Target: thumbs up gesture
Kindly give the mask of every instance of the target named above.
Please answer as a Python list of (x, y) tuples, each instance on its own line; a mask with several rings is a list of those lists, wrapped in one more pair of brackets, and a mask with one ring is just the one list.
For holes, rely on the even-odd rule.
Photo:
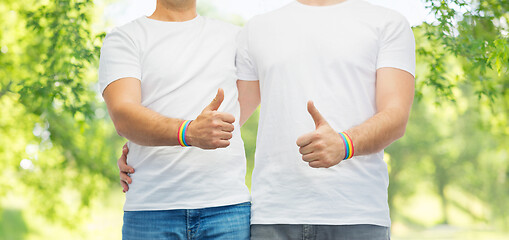
[(316, 130), (301, 136), (297, 139), (297, 144), (300, 148), (299, 151), (302, 155), (302, 159), (309, 164), (310, 167), (317, 168), (328, 168), (339, 164), (345, 156), (345, 149), (340, 135), (332, 128), (314, 105), (313, 101), (309, 101), (307, 107), (309, 112), (315, 123)]
[(223, 89), (218, 89), (216, 96), (212, 101), (201, 113), (196, 119), (191, 122), (186, 133), (186, 140), (190, 145), (204, 149), (227, 148), (230, 144), (229, 140), (233, 137), (232, 133), (234, 130), (235, 117), (231, 114), (217, 111), (224, 99), (224, 93)]

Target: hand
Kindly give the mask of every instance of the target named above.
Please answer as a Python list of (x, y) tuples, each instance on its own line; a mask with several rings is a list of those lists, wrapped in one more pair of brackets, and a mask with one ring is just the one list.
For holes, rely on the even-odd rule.
[(121, 157), (118, 159), (117, 164), (119, 168), (120, 182), (123, 188), (123, 192), (126, 193), (129, 189), (129, 185), (127, 185), (132, 183), (132, 180), (128, 174), (134, 173), (134, 169), (131, 167), (127, 165), (127, 155), (129, 151), (129, 150), (126, 143), (123, 147)]
[(316, 130), (310, 133), (305, 134), (298, 138), (297, 144), (300, 148), (299, 151), (302, 155), (302, 159), (309, 164), (310, 167), (317, 168), (328, 168), (337, 165), (344, 159), (345, 153), (345, 149), (343, 141), (341, 137), (328, 123), (316, 108), (311, 100), (309, 101), (307, 107), (310, 114), (315, 122)]
[(205, 149), (227, 148), (230, 144), (229, 140), (233, 137), (232, 133), (234, 130), (235, 117), (228, 113), (219, 112), (217, 111), (224, 99), (224, 93), (223, 89), (218, 89), (217, 95), (212, 101), (201, 113), (198, 117), (189, 124), (186, 134), (186, 142), (193, 146)]

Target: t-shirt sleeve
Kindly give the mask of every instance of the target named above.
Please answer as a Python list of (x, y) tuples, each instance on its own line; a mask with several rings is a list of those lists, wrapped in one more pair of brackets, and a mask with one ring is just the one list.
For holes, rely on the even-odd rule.
[(114, 29), (111, 33), (107, 34), (104, 40), (101, 50), (98, 75), (99, 81), (100, 93), (102, 94), (108, 85), (119, 79), (129, 77), (135, 78), (141, 80), (141, 71), (139, 53), (138, 49), (132, 39), (128, 35), (128, 34), (117, 29)]
[(415, 39), (411, 28), (407, 20), (402, 16), (398, 14), (392, 14), (382, 33), (377, 62), (377, 69), (387, 67), (397, 68), (408, 72), (415, 76)]
[(237, 76), (239, 80), (250, 81), (255, 81), (259, 80), (256, 67), (250, 54), (249, 50), (248, 27), (246, 25), (240, 32), (237, 39), (237, 47), (236, 60)]

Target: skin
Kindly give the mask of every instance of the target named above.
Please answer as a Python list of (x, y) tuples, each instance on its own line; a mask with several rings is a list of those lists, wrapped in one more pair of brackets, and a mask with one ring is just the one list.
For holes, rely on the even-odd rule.
[[(145, 146), (178, 146), (178, 129), (184, 120), (166, 117), (141, 105), (141, 83), (139, 79), (133, 78), (121, 78), (110, 84), (103, 93), (104, 98), (111, 118), (119, 135), (134, 143)], [(224, 148), (229, 146), (234, 128), (235, 117), (230, 114), (217, 111), (224, 98), (224, 93), (223, 89), (218, 89), (217, 95), (198, 117), (189, 124), (186, 134), (186, 142), (190, 145), (204, 149)], [(196, 0), (158, 0), (155, 11), (149, 18), (161, 21), (170, 21), (179, 22), (193, 20), (196, 16)], [(126, 181), (127, 173), (134, 173), (134, 168), (122, 166), (118, 163), (123, 185), (124, 181), (131, 183), (130, 179)], [(123, 156), (128, 154), (127, 146), (123, 147)], [(126, 158), (122, 159), (125, 163)]]
[(299, 2), (306, 5), (315, 6), (325, 6), (332, 5), (344, 2), (347, 0), (296, 0)]
[[(377, 70), (376, 93), (376, 99), (377, 113), (365, 122), (346, 131), (351, 138), (355, 149), (355, 156), (359, 156), (371, 154), (381, 151), (398, 139), (404, 135), (414, 97), (414, 87), (415, 89), (414, 77), (409, 73), (405, 71), (393, 68), (382, 68)], [(313, 118), (315, 123), (316, 130), (310, 133), (305, 134), (298, 138), (296, 144), (300, 147), (299, 151), (302, 155), (302, 160), (308, 163), (310, 167), (317, 168), (328, 168), (338, 164), (345, 158), (345, 147), (343, 141), (340, 136), (327, 122), (315, 107), (312, 102), (308, 102), (308, 111)]]
[[(355, 151), (354, 156), (359, 156), (372, 154), (382, 150), (404, 135), (414, 97), (415, 85), (414, 77), (408, 72), (393, 68), (381, 68), (377, 70), (376, 91), (376, 101), (377, 111), (375, 115), (359, 125), (345, 131), (351, 137)], [(343, 141), (337, 131), (332, 128), (316, 108), (312, 101), (308, 101), (308, 111), (315, 123), (315, 131), (300, 136), (296, 141), (303, 160), (313, 168), (329, 168), (338, 164), (344, 159), (346, 150)], [(239, 81), (237, 83), (239, 91), (239, 101), (241, 108), (240, 124), (243, 124), (260, 104), (260, 94), (259, 81)], [(128, 183), (132, 183), (127, 173), (135, 170), (126, 164), (126, 150), (118, 160), (120, 171), (121, 183), (125, 193), (128, 189)], [(297, 0), (303, 4), (315, 6), (324, 6), (338, 4), (346, 0)]]
[[(110, 115), (117, 131), (119, 135), (124, 137), (137, 144), (145, 146), (175, 146), (179, 145), (177, 134), (179, 127), (184, 120), (166, 117), (141, 105), (141, 83), (139, 79), (131, 78), (122, 78), (110, 84), (105, 90), (103, 94)], [(204, 149), (209, 149), (224, 148), (230, 145), (229, 141), (232, 137), (233, 125), (235, 119), (233, 115), (217, 111), (224, 98), (224, 91), (219, 89), (215, 98), (188, 127), (186, 134), (186, 142), (191, 145)], [(151, 18), (163, 21), (185, 21), (190, 20), (196, 17), (196, 1), (173, 0), (157, 1), (157, 8)]]
[[(260, 96), (259, 81), (242, 81), (237, 81), (237, 85), (239, 93), (239, 100), (241, 112), (240, 121), (241, 126), (243, 125), (256, 109), (260, 103)], [(129, 190), (129, 186), (132, 182), (132, 180), (129, 176), (129, 174), (134, 173), (135, 169), (128, 165), (127, 164), (127, 155), (129, 151), (126, 143), (123, 147), (121, 157), (117, 160), (117, 164), (119, 169), (120, 181), (124, 193)]]
[(239, 94), (240, 114), (240, 120), (241, 127), (248, 119), (258, 107), (260, 104), (261, 99), (259, 81), (246, 81), (238, 80), (237, 85)]
[[(414, 97), (414, 91), (415, 87), (414, 78), (410, 73), (399, 69), (391, 68), (382, 68), (377, 70), (376, 95), (377, 113), (365, 122), (346, 131), (353, 141), (356, 156), (372, 154), (382, 150), (404, 135)], [(311, 168), (328, 168), (338, 164), (345, 158), (345, 146), (338, 133), (331, 127), (311, 101), (308, 104), (308, 111), (314, 120), (316, 130), (299, 137), (296, 142), (302, 155), (302, 160), (308, 163)], [(258, 106), (260, 102), (260, 96), (259, 81), (238, 81), (239, 95), (239, 101), (241, 105), (241, 121), (247, 119)], [(118, 161), (120, 171), (121, 183), (125, 193), (128, 189), (128, 183), (132, 182), (127, 173), (134, 170), (125, 162), (127, 153), (125, 149)]]
[(196, 0), (158, 0), (156, 4), (156, 9), (152, 15), (148, 17), (155, 20), (163, 21), (176, 22), (181, 22), (190, 20), (194, 19), (197, 15), (196, 8)]

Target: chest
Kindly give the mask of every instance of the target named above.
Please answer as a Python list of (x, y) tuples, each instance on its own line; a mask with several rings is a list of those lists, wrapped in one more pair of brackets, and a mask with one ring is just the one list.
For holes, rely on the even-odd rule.
[(251, 40), (255, 60), (260, 70), (292, 66), (303, 67), (318, 65), (327, 67), (346, 66), (354, 68), (359, 67), (363, 68), (375, 66), (378, 53), (379, 44), (378, 33), (373, 27), (360, 21), (332, 16), (325, 16), (319, 20), (309, 21), (305, 19), (299, 19), (292, 21), (283, 21), (277, 24), (256, 29), (256, 36), (261, 36)]
[(161, 78), (174, 81), (183, 80), (190, 80), (204, 74), (211, 76), (219, 72), (231, 72), (235, 70), (234, 66), (236, 46), (235, 37), (233, 34), (216, 34), (209, 31), (190, 31), (174, 34), (147, 36), (140, 49), (142, 72), (145, 81), (157, 81)]

